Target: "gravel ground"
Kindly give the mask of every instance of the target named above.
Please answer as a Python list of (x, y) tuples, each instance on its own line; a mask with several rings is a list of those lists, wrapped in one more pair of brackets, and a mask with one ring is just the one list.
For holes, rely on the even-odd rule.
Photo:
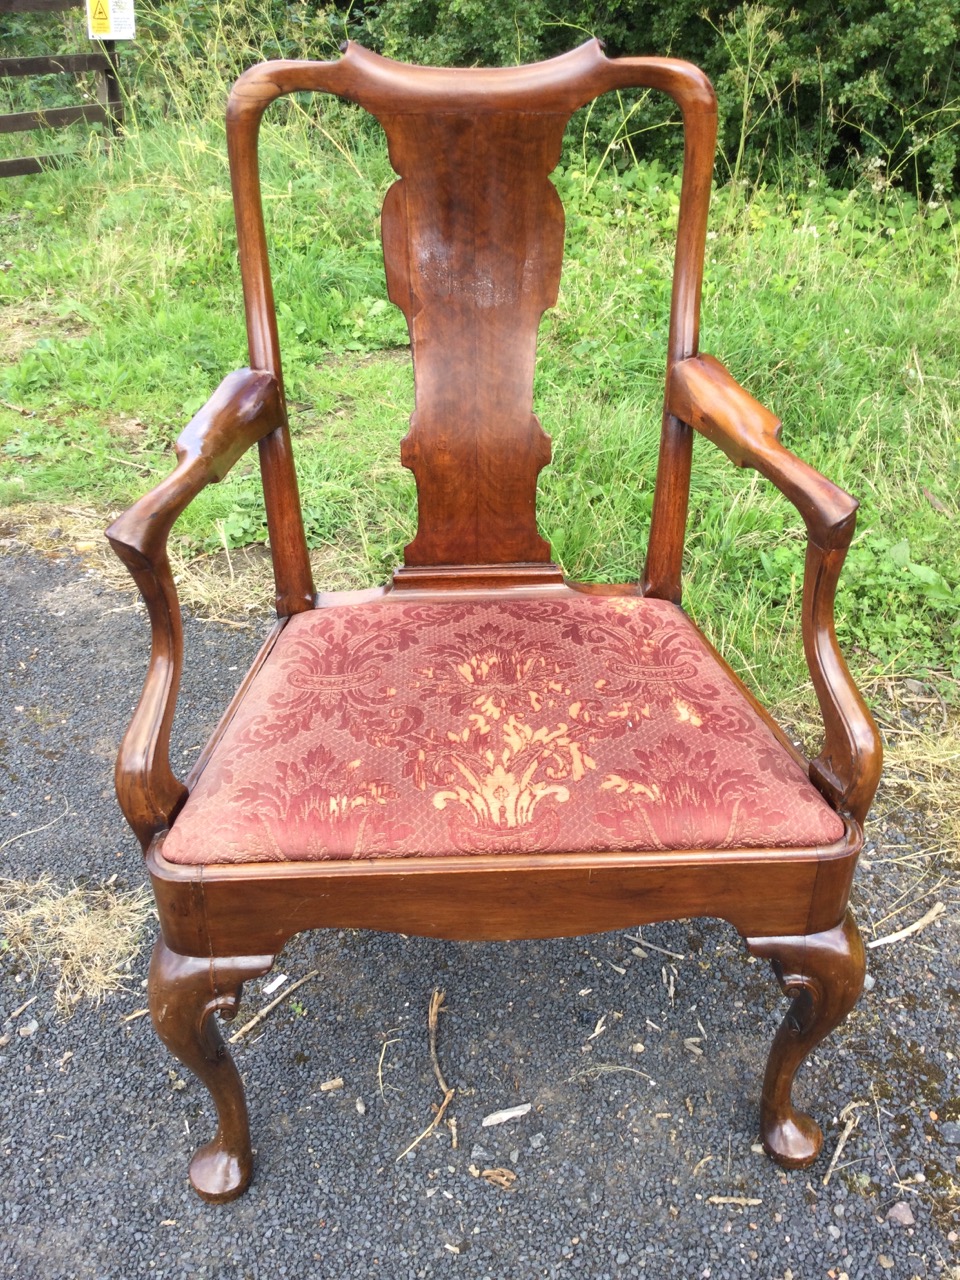
[[(803, 1070), (797, 1093), (826, 1126), (825, 1154), (813, 1169), (786, 1174), (758, 1152), (756, 1116), (765, 1053), (784, 1006), (767, 967), (749, 959), (730, 926), (705, 919), (651, 927), (643, 937), (683, 959), (651, 950), (641, 959), (625, 934), (546, 942), (459, 944), (347, 931), (302, 936), (283, 953), (278, 970), (293, 978), (320, 972), (237, 1047), (253, 1122), (257, 1177), (247, 1196), (229, 1206), (200, 1203), (185, 1181), (188, 1155), (213, 1127), (209, 1096), (169, 1057), (146, 1019), (122, 1020), (144, 1006), (147, 944), (132, 965), (128, 990), (62, 1018), (54, 1006), (55, 971), (33, 975), (9, 949), (0, 954), (0, 1264), (6, 1276), (119, 1278), (433, 1277), (768, 1278), (960, 1277), (960, 1076), (956, 1030), (958, 891), (944, 858), (928, 850), (903, 813), (876, 825), (854, 901), (867, 938), (910, 924), (939, 898), (947, 912), (921, 935), (868, 952), (872, 985), (853, 1014)], [(111, 759), (142, 679), (147, 641), (144, 612), (75, 562), (15, 550), (1, 558), (0, 876), (31, 880), (46, 870), (61, 884), (144, 883), (138, 848), (114, 805)], [(258, 643), (260, 628), (187, 621), (189, 671), (175, 759), (192, 758)], [(427, 1052), (426, 1009), (434, 986), (446, 990), (438, 1056), (451, 1086), (458, 1145), (444, 1126), (398, 1163), (396, 1157), (428, 1123), (439, 1095)], [(827, 1187), (822, 1184), (851, 1102), (859, 1118)], [(481, 1128), (483, 1116), (526, 1102), (530, 1113), (497, 1127)], [(257, 981), (245, 989), (241, 1021), (268, 1000)], [(515, 1172), (509, 1191), (473, 1174), (470, 1167)], [(336, 1076), (345, 1086), (323, 1093), (318, 1086)]]

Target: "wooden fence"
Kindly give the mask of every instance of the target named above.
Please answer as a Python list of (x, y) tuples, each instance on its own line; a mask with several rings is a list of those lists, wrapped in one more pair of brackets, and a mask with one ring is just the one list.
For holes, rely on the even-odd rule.
[[(59, 75), (75, 75), (92, 71), (96, 73), (96, 102), (0, 115), (0, 135), (46, 128), (60, 128), (80, 122), (107, 124), (116, 136), (122, 125), (122, 107), (114, 41), (96, 42), (96, 52), (29, 57), (0, 57), (0, 77)], [(0, 0), (0, 14), (58, 12), (84, 7), (84, 0)], [(0, 159), (0, 177), (36, 173), (46, 166), (62, 163), (65, 157), (60, 155)]]

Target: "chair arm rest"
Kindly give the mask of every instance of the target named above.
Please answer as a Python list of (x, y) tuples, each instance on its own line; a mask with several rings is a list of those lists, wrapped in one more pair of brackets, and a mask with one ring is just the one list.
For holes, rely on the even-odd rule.
[(675, 363), (668, 378), (666, 411), (710, 439), (738, 466), (751, 466), (772, 482), (800, 512), (808, 532), (803, 592), (802, 632), (805, 655), (824, 721), (825, 739), (822, 751), (810, 764), (810, 777), (840, 810), (862, 824), (879, 779), (883, 753), (878, 730), (850, 674), (836, 640), (834, 614), (836, 584), (855, 529), (857, 501), (779, 444), (780, 421), (744, 390), (718, 361), (709, 356), (697, 356)]
[(118, 798), (125, 816), (145, 849), (155, 834), (168, 826), (186, 798), (186, 788), (173, 774), (169, 759), (169, 741), (182, 667), (183, 651), (180, 606), (167, 554), (167, 540), (174, 521), (206, 484), (221, 480), (249, 447), (284, 423), (284, 410), (277, 381), (271, 373), (246, 369), (231, 373), (183, 431), (175, 445), (179, 463), (173, 472), (111, 524), (105, 535), (132, 575), (147, 606), (151, 627), (151, 655), (143, 691), (119, 751), (115, 773)]
[(668, 383), (667, 411), (696, 429), (719, 447), (737, 466), (754, 468), (772, 482), (800, 512), (812, 539), (825, 550), (840, 545), (847, 547), (852, 536), (858, 502), (780, 444), (781, 422), (737, 383), (722, 364), (711, 356), (696, 356), (674, 364)]

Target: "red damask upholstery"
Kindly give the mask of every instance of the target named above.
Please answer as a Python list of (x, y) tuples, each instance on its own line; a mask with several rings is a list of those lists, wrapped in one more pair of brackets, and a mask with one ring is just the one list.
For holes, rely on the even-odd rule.
[(213, 753), (162, 847), (167, 861), (191, 864), (429, 856), (471, 853), (823, 847), (842, 839), (845, 827), (716, 660), (681, 610), (661, 599), (560, 593), (553, 595), (409, 600), (397, 594), (298, 614), (291, 618)]

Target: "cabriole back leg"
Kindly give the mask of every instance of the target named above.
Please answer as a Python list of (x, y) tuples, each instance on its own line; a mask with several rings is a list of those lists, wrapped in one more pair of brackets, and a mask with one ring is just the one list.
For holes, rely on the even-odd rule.
[(190, 1181), (200, 1197), (210, 1202), (226, 1202), (244, 1193), (252, 1178), (252, 1158), (248, 1118), (242, 1082), (212, 1015), (215, 1011), (230, 1019), (237, 1013), (243, 981), (269, 971), (275, 957), (263, 956), (217, 959), (182, 956), (170, 951), (160, 937), (154, 947), (149, 976), (149, 1003), (154, 1026), (167, 1048), (207, 1086), (218, 1112), (218, 1127), (214, 1138), (196, 1151), (190, 1163)]
[(761, 1137), (765, 1149), (772, 1158), (788, 1169), (809, 1166), (819, 1153), (824, 1137), (813, 1117), (794, 1108), (791, 1096), (796, 1071), (814, 1048), (846, 1017), (861, 993), (865, 971), (864, 947), (853, 915), (849, 908), (842, 922), (833, 929), (817, 934), (793, 937), (747, 938), (747, 947), (753, 954), (771, 960), (780, 986), (794, 1000), (775, 1036), (765, 1073), (761, 1106)]

